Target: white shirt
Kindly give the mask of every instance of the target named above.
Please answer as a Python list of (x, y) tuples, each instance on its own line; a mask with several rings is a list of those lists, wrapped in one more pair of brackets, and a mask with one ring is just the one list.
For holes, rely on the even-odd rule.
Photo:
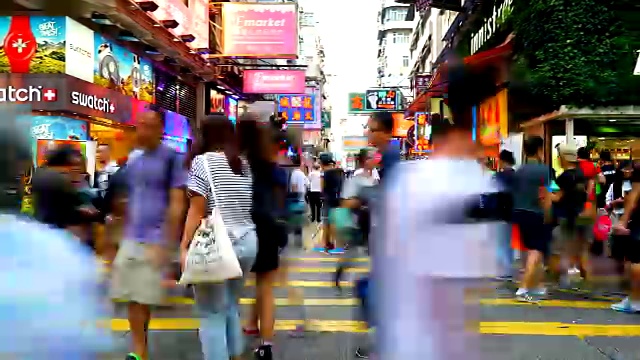
[(113, 175), (119, 168), (116, 161), (111, 161), (101, 170), (97, 172), (98, 175), (97, 180), (98, 186), (100, 190), (106, 190), (108, 186), (108, 182), (111, 175)]
[(320, 171), (316, 170), (314, 170), (309, 173), (308, 177), (310, 189), (311, 192), (320, 192), (322, 191), (321, 182), (322, 175)]
[[(378, 170), (375, 168), (373, 168), (371, 172), (371, 173), (373, 180), (378, 181), (380, 181), (380, 178)], [(353, 176), (358, 176), (364, 172), (364, 170), (363, 168), (359, 168), (354, 171)]]
[[(441, 332), (453, 323), (461, 323), (460, 317), (467, 313), (463, 291), (457, 289), (444, 293), (438, 281), (443, 279), (454, 287), (457, 281), (490, 277), (498, 275), (497, 248), (495, 232), (498, 222), (474, 222), (466, 218), (464, 204), (481, 194), (497, 191), (491, 179), (474, 160), (432, 159), (428, 161), (409, 161), (398, 164), (386, 182), (383, 196), (382, 223), (379, 231), (374, 232), (373, 264), (374, 278), (381, 282), (376, 293), (381, 317), (379, 330), (382, 359), (402, 359), (415, 358), (437, 360), (450, 360), (452, 347), (464, 347), (456, 341), (456, 335)], [(446, 316), (437, 316), (434, 309), (440, 313)], [(461, 331), (456, 331), (458, 336), (462, 336)]]
[(300, 196), (303, 201), (306, 190), (307, 178), (304, 174), (301, 169), (294, 169), (291, 175), (290, 182), (289, 187), (290, 185), (289, 191), (293, 192), (294, 186), (295, 184), (296, 191)]

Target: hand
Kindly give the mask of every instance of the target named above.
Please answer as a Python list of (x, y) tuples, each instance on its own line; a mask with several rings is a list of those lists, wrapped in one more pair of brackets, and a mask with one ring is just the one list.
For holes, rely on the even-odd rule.
[(615, 224), (612, 229), (613, 233), (617, 235), (628, 235), (630, 232), (625, 223), (620, 222), (616, 224)]
[(78, 211), (84, 215), (87, 215), (92, 216), (97, 214), (98, 212), (98, 211), (95, 207), (86, 205), (78, 208)]

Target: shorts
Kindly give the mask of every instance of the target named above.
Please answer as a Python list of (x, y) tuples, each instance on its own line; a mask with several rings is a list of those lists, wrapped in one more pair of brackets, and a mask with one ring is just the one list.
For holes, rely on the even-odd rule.
[(545, 223), (543, 214), (525, 210), (515, 210), (513, 213), (513, 222), (518, 225), (522, 244), (526, 249), (539, 251), (544, 254), (548, 254), (551, 241), (551, 229), (549, 225)]
[(287, 246), (288, 238), (286, 227), (277, 224), (272, 221), (258, 219), (254, 217), (254, 222), (256, 226), (256, 232), (258, 239), (258, 248), (254, 264), (251, 269), (251, 272), (258, 273), (267, 273), (278, 269), (279, 265), (280, 252)]
[(640, 264), (640, 228), (634, 228), (633, 226), (630, 228), (631, 232), (629, 235), (612, 235), (610, 240), (611, 242), (611, 254), (614, 259), (622, 261), (625, 260), (633, 264)]
[(149, 256), (149, 251), (152, 246), (159, 246), (125, 239), (121, 243), (117, 254), (114, 260), (113, 265), (110, 290), (110, 298), (147, 305), (162, 305), (166, 298), (166, 290), (163, 285), (165, 269), (158, 266), (152, 262)]
[(331, 222), (331, 217), (330, 215), (332, 212), (336, 207), (323, 206), (322, 208), (321, 219), (323, 224), (325, 225), (329, 225), (333, 222)]
[(593, 235), (593, 224), (586, 221), (577, 221), (573, 224), (566, 219), (560, 218), (558, 221), (558, 230), (553, 240), (551, 248), (554, 255), (563, 255), (569, 252), (576, 254), (583, 254), (588, 249), (588, 245)]

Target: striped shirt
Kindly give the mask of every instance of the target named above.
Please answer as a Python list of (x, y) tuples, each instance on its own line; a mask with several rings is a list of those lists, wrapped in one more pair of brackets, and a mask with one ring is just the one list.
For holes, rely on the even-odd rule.
[[(252, 178), (248, 162), (243, 159), (243, 175), (234, 174), (228, 163), (227, 157), (223, 153), (211, 152), (204, 155), (196, 156), (192, 162), (187, 185), (189, 190), (205, 197), (207, 201), (207, 214), (211, 214), (212, 208), (219, 207), (224, 223), (228, 226), (253, 224), (251, 215), (252, 203)], [(211, 174), (215, 189), (215, 199), (212, 193), (208, 178), (207, 171)], [(220, 204), (214, 203), (216, 198)]]

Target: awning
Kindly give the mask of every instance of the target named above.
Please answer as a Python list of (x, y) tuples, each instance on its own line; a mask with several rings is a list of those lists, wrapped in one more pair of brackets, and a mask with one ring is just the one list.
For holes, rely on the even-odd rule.
[[(418, 95), (413, 102), (409, 105), (405, 114), (410, 115), (416, 112), (421, 112), (426, 111), (431, 98), (438, 97), (442, 97), (448, 92), (448, 66), (446, 62), (437, 68), (433, 77), (431, 85), (429, 89)], [(502, 61), (511, 54), (513, 46), (513, 35), (509, 35), (504, 43), (494, 48), (484, 51), (479, 52), (473, 55), (464, 58), (464, 63), (473, 69), (480, 70), (484, 67), (493, 65)]]

